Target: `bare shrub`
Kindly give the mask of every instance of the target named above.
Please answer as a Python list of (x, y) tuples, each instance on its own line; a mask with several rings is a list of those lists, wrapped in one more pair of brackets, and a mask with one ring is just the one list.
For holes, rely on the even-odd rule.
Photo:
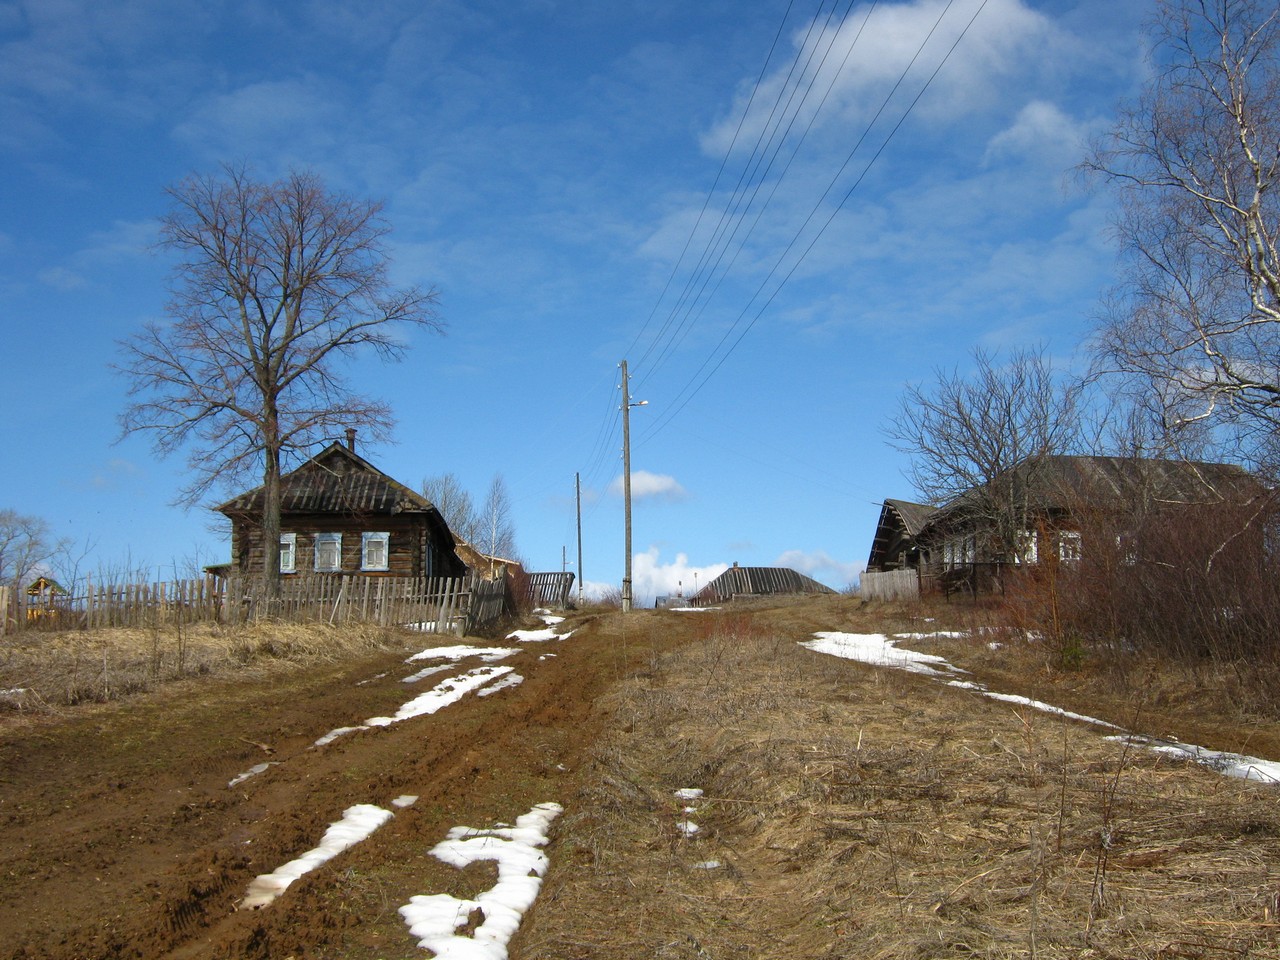
[(1125, 511), (1080, 512), (1083, 552), (1078, 562), (1065, 563), (1054, 556), (1008, 580), (1005, 613), (1010, 625), (1046, 637), (1059, 667), (1079, 667), (1087, 657), (1124, 676), (1136, 662), (1155, 657), (1188, 669), (1231, 673), (1250, 696), (1260, 697), (1272, 712), (1280, 708), (1274, 681), (1280, 676), (1280, 650), (1274, 640), (1280, 632), (1280, 584), (1272, 542), (1279, 517), (1273, 502), (1131, 505)]

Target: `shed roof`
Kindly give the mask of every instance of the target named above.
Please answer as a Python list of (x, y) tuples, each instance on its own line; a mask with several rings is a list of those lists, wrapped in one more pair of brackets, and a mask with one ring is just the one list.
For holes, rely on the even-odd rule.
[(735, 565), (707, 584), (692, 598), (694, 602), (711, 603), (726, 600), (743, 595), (779, 595), (821, 593), (835, 593), (830, 588), (790, 568), (770, 567), (741, 567)]
[[(346, 446), (336, 442), (281, 478), (281, 514), (371, 514), (438, 513), (436, 507), (425, 497), (383, 473)], [(256, 515), (262, 512), (266, 487), (259, 486), (213, 508), (226, 515)]]

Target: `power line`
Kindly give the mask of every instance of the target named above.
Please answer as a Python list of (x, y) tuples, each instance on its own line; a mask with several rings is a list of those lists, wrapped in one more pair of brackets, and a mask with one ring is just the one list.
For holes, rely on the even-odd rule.
[[(807, 256), (871, 169), (955, 51), (987, 4), (987, 0), (982, 2), (870, 159), (800, 255), (728, 348), (716, 359), (717, 354), (741, 324), (751, 308), (799, 240), (805, 229), (815, 218), (822, 205), (925, 48), (955, 1), (950, 0), (909, 63), (826, 189), (748, 302), (711, 352), (676, 396), (676, 401), (641, 439), (646, 440), (655, 435), (676, 417), (719, 369), (754, 326)], [(701, 374), (714, 359), (714, 366), (699, 380)]]
[[(804, 39), (798, 48), (753, 146), (715, 226), (667, 319), (636, 366), (642, 367), (682, 311), (683, 315), (674, 335), (666, 341), (654, 365), (655, 370), (687, 330), (691, 315), (723, 260), (725, 251), (732, 242), (754, 202), (817, 78), (838, 35), (838, 30), (833, 32), (817, 69), (813, 72), (804, 96), (797, 103), (795, 98), (819, 49), (819, 41), (810, 42), (820, 18), (816, 15), (811, 19)], [(837, 0), (828, 13), (823, 28), (828, 27), (838, 7)], [(748, 118), (750, 102), (739, 122), (739, 130)], [(751, 99), (753, 104), (760, 83), (759, 78)], [(822, 10), (823, 0), (819, 0), (818, 13)], [(654, 372), (649, 370), (642, 383)]]

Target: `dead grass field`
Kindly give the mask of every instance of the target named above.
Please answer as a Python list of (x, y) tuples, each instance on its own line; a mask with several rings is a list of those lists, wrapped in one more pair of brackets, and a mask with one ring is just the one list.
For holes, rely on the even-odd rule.
[(205, 623), (190, 625), (180, 632), (169, 626), (154, 630), (127, 628), (56, 632), (28, 631), (11, 634), (0, 640), (0, 713), (47, 713), (86, 703), (105, 703), (154, 691), (172, 682), (238, 673), (250, 677), (346, 660), (373, 652), (404, 649), (411, 635), (368, 625), (285, 624), (264, 622), (231, 627)]
[[(977, 608), (864, 605), (843, 596), (701, 613), (585, 611), (560, 626), (573, 637), (554, 645), (525, 644), (515, 661), (527, 681), (517, 688), (314, 752), (314, 738), (338, 725), (393, 710), (409, 695), (400, 681), (404, 651), (443, 642), (405, 633), (264, 625), (245, 632), (189, 633), (178, 672), (174, 638), (146, 634), (31, 636), (0, 650), (0, 687), (40, 691), (0, 711), (0, 956), (60, 960), (94, 957), (280, 957), (373, 960), (419, 956), (394, 907), (426, 890), (472, 895), (493, 877), (444, 869), (425, 852), (453, 826), (510, 820), (542, 800), (561, 802), (544, 890), (510, 947), (513, 960), (908, 958), (1280, 958), (1280, 789), (1241, 781), (1104, 738), (1104, 732), (901, 672), (844, 661), (799, 647), (817, 631), (912, 633), (986, 624)], [(1064, 672), (1034, 643), (990, 648), (984, 635), (907, 642), (944, 655), (993, 689), (1030, 696), (1145, 732), (1280, 759), (1278, 725), (1231, 701), (1229, 681), (1138, 666), (1124, 683), (1090, 667)], [(300, 881), (268, 912), (244, 914), (233, 909), (251, 877), (304, 851), (346, 805), (408, 792), (422, 799), (370, 843)], [(234, 791), (227, 781), (267, 755), (277, 765)], [(685, 787), (704, 791), (696, 801), (676, 796)]]
[[(647, 671), (618, 685), (602, 703), (611, 732), (592, 752), (591, 775), (569, 807), (546, 891), (520, 956), (565, 958), (1280, 957), (1280, 791), (1234, 780), (1105, 740), (1096, 729), (1001, 704), (917, 676), (840, 661), (796, 646), (812, 629), (919, 629), (919, 610), (873, 619), (846, 601), (741, 614), (704, 614), (702, 639), (652, 660)], [(705, 791), (688, 815), (701, 828), (691, 836), (682, 831), (681, 787)], [(655, 614), (644, 629), (661, 631), (662, 614)]]

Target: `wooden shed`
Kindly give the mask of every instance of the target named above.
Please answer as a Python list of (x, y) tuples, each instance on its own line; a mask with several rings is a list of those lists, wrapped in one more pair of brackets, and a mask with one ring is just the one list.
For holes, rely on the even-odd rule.
[(732, 567), (713, 580), (696, 593), (688, 602), (693, 606), (704, 606), (738, 600), (769, 596), (798, 595), (820, 593), (835, 593), (830, 588), (790, 568), (768, 567), (742, 567), (735, 563)]
[[(454, 538), (438, 509), (425, 497), (383, 473), (355, 452), (351, 436), (347, 445), (335, 443), (281, 478), (281, 523), (280, 562), (282, 576), (309, 573), (412, 577), (456, 577), (467, 572), (454, 547)], [(265, 488), (254, 488), (214, 508), (232, 521), (231, 572), (248, 575), (260, 571), (263, 560), (262, 515)]]

